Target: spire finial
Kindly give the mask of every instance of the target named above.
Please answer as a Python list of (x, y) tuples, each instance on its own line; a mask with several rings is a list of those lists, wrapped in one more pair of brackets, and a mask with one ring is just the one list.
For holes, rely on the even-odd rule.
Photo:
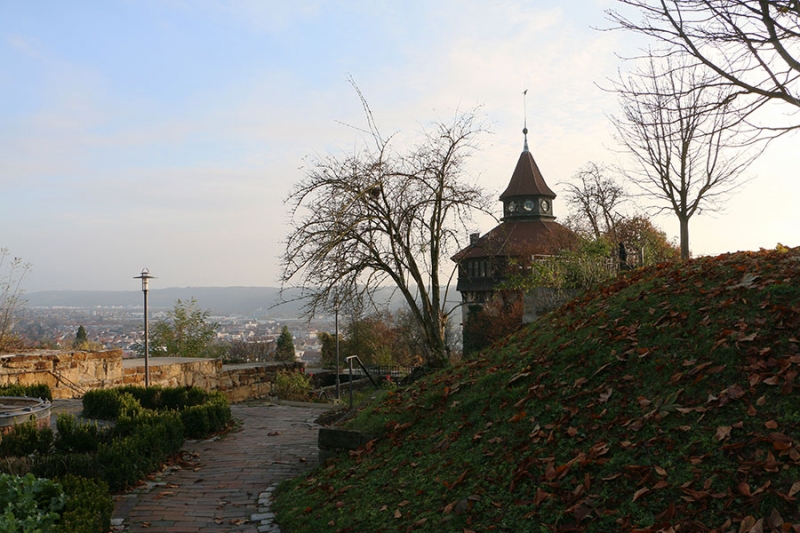
[(524, 138), (524, 144), (523, 151), (528, 152), (529, 150), (527, 138), (528, 129), (527, 128), (527, 113), (526, 102), (527, 88), (523, 92), (524, 119), (524, 126), (523, 130)]

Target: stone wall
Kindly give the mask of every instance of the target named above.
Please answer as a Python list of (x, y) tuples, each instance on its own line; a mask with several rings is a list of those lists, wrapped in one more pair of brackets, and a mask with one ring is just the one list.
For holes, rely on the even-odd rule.
[(273, 363), (261, 365), (232, 365), (223, 367), (219, 375), (218, 390), (224, 393), (230, 402), (234, 403), (253, 398), (263, 398), (272, 395), (272, 384), (276, 373), (280, 371), (304, 372), (304, 364), (299, 362), (290, 363)]
[[(0, 386), (12, 384), (31, 385), (45, 382), (51, 389), (54, 399), (79, 398), (88, 390), (107, 388), (124, 385), (145, 385), (144, 359), (123, 359), (121, 350), (93, 352), (45, 350), (26, 353), (0, 356)], [(220, 360), (208, 359), (150, 358), (149, 363), (150, 384), (166, 387), (193, 386), (209, 391), (218, 390), (224, 393), (232, 403), (252, 398), (261, 398), (271, 395), (273, 378), (277, 372), (283, 370), (304, 372), (304, 364), (300, 362), (282, 363), (267, 363), (223, 366)]]
[(70, 398), (81, 397), (86, 390), (116, 386), (122, 381), (122, 350), (114, 350), (96, 352), (43, 350), (27, 353), (0, 356), (0, 386), (13, 384), (30, 385), (44, 382), (51, 388), (54, 398)]
[[(215, 390), (218, 386), (222, 364), (220, 360), (212, 359), (201, 359), (173, 359), (171, 363), (157, 359), (151, 360), (149, 366), (150, 384), (165, 387), (197, 387), (208, 391)], [(135, 359), (127, 360), (123, 366), (123, 375), (122, 384), (145, 386), (145, 368), (143, 359)]]

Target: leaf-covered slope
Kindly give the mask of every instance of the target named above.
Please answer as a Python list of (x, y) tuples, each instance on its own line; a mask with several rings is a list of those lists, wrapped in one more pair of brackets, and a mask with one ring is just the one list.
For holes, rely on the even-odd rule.
[(382, 436), (361, 452), (284, 486), (275, 507), (287, 531), (681, 531), (800, 531), (800, 398), (795, 390), (800, 359), (800, 250), (780, 247), (775, 251), (736, 254), (661, 265), (631, 273), (544, 318), (474, 360), (435, 375), (411, 388), (396, 391), (353, 422)]

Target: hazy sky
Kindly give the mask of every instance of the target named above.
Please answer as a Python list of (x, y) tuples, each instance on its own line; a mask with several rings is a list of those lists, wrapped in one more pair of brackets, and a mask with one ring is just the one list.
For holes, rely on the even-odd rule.
[[(361, 142), (355, 130), (342, 124), (364, 125), (358, 98), (346, 80), (350, 74), (368, 99), (383, 133), (414, 134), (431, 121), (480, 104), (493, 130), (472, 160), (473, 174), (495, 197), (505, 188), (522, 147), (523, 89), (528, 88), (527, 105), (530, 148), (549, 184), (555, 191), (588, 161), (615, 163), (618, 159), (606, 114), (617, 112), (615, 98), (597, 88), (622, 65), (616, 54), (631, 55), (642, 43), (623, 33), (592, 30), (607, 24), (603, 10), (614, 6), (613, 0), (433, 1), (102, 0), (77, 2), (0, 0), (0, 245), (33, 265), (24, 285), (27, 292), (54, 289), (137, 290), (140, 283), (132, 278), (146, 265), (157, 278), (152, 288), (186, 286), (278, 285), (279, 259), (289, 220), (283, 200), (303, 174), (304, 156), (351, 150)], [(699, 216), (690, 223), (692, 251), (697, 254), (800, 244), (800, 193), (798, 136), (776, 142), (749, 172), (752, 178), (726, 205), (725, 213)], [(678, 233), (673, 217), (656, 220), (671, 238)], [(480, 219), (474, 228), (485, 233), (494, 223)], [(562, 194), (555, 204), (556, 215), (566, 215)]]

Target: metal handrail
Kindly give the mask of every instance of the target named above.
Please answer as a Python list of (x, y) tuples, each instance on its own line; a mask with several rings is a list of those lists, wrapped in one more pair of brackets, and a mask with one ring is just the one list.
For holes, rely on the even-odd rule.
[(353, 405), (353, 360), (354, 358), (371, 382), (377, 391), (379, 387), (373, 379), (369, 372), (357, 355), (353, 355), (345, 358), (345, 360), (348, 364), (349, 368), (349, 405), (351, 409)]
[(58, 382), (55, 383), (61, 382), (65, 384), (69, 388), (76, 392), (81, 396), (83, 396), (86, 394), (86, 390), (76, 383), (73, 382), (64, 376), (59, 372), (52, 370), (47, 370), (47, 372), (54, 376)]

